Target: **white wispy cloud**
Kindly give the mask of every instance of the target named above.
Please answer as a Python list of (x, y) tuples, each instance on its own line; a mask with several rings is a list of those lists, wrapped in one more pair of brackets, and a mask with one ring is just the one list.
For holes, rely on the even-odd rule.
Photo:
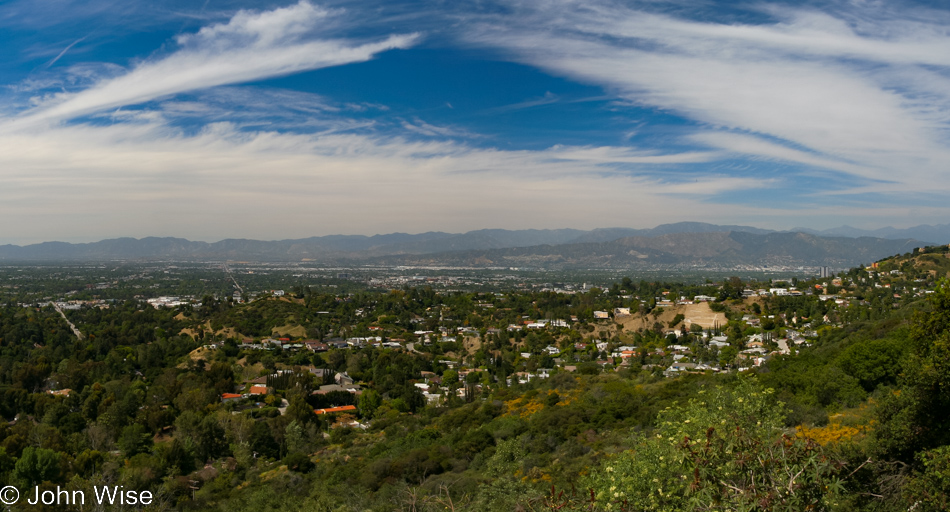
[(376, 121), (351, 117), (353, 112), (364, 112), (370, 108), (362, 105), (340, 104), (321, 95), (291, 90), (248, 86), (234, 87), (225, 86), (179, 95), (172, 99), (159, 102), (154, 110), (148, 111), (141, 109), (117, 111), (99, 114), (94, 117), (114, 119), (116, 115), (127, 116), (138, 115), (143, 112), (151, 112), (170, 122), (198, 124), (228, 122), (240, 128), (252, 130), (275, 129), (324, 133), (366, 129), (376, 126)]
[[(298, 134), (243, 130), (230, 123), (215, 123), (190, 136), (169, 125), (159, 113), (128, 112), (139, 118), (109, 126), (74, 124), (0, 134), (0, 169), (0, 216), (25, 219), (4, 231), (5, 241), (34, 241), (37, 225), (43, 225), (42, 238), (97, 238), (103, 233), (173, 235), (207, 240), (228, 237), (284, 238), (336, 233), (368, 233), (413, 230), (465, 230), (496, 226), (514, 228), (648, 224), (694, 218), (698, 202), (725, 190), (763, 186), (758, 180), (711, 176), (691, 177), (688, 183), (656, 178), (649, 173), (602, 173), (602, 166), (612, 163), (696, 161), (696, 155), (640, 155), (618, 148), (553, 148), (543, 151), (506, 151), (441, 140), (419, 140), (348, 133)], [(731, 218), (756, 214), (755, 209), (707, 202), (702, 208)]]
[(634, 104), (672, 112), (703, 124), (702, 134), (697, 139), (712, 146), (755, 157), (766, 157), (849, 173), (872, 180), (897, 181), (901, 190), (950, 190), (950, 179), (945, 171), (950, 160), (950, 97), (946, 89), (950, 74), (950, 38), (945, 17), (929, 18), (912, 10), (880, 12), (858, 6), (825, 12), (769, 5), (760, 6), (772, 19), (761, 23), (719, 23), (663, 14), (625, 6), (606, 1), (549, 0), (541, 2), (516, 2), (513, 15), (475, 18), (464, 38), (471, 43), (504, 49), (512, 58), (582, 82), (598, 84)]
[(587, 10), (591, 15), (577, 20), (576, 27), (588, 33), (597, 33), (623, 38), (647, 39), (660, 42), (669, 49), (717, 57), (738, 51), (747, 56), (778, 55), (798, 58), (802, 56), (843, 57), (898, 64), (950, 65), (950, 45), (944, 25), (932, 23), (902, 24), (899, 18), (889, 17), (888, 25), (899, 29), (890, 33), (883, 31), (881, 24), (866, 20), (865, 34), (858, 33), (856, 20), (846, 20), (828, 13), (815, 10), (788, 10), (777, 7), (767, 8), (777, 19), (775, 23), (764, 25), (730, 24), (688, 21), (668, 16), (621, 8), (598, 8)]
[(711, 131), (694, 134), (688, 138), (704, 145), (720, 148), (733, 153), (738, 156), (756, 156), (768, 159), (798, 163), (817, 168), (838, 170), (845, 173), (860, 174), (864, 172), (867, 167), (848, 162), (836, 160), (768, 141), (760, 137), (720, 131)]
[(478, 138), (478, 135), (463, 128), (456, 127), (435, 125), (427, 122), (419, 118), (415, 118), (411, 121), (403, 120), (401, 124), (405, 130), (428, 137), (461, 138), (468, 138), (466, 139)]
[(490, 113), (494, 114), (532, 108), (556, 103), (561, 100), (557, 95), (547, 91), (542, 97), (529, 99), (521, 102), (497, 107), (490, 109)]
[(664, 154), (653, 151), (645, 151), (619, 147), (567, 147), (555, 146), (545, 153), (561, 160), (581, 161), (592, 164), (668, 164), (691, 163), (703, 163), (721, 159), (724, 155), (718, 152), (687, 152)]
[(419, 34), (400, 34), (369, 42), (321, 38), (321, 25), (330, 24), (335, 13), (315, 6), (304, 0), (297, 4), (264, 12), (241, 10), (227, 22), (205, 27), (196, 33), (178, 36), (178, 49), (167, 55), (145, 60), (133, 66), (127, 73), (105, 79), (79, 92), (58, 94), (45, 99), (39, 106), (20, 117), (18, 125), (40, 121), (56, 121), (145, 102), (179, 93), (279, 76), (302, 71), (368, 60), (377, 53), (391, 49), (409, 47), (419, 39)]
[(67, 46), (61, 51), (52, 59), (46, 64), (46, 67), (50, 67), (54, 64), (60, 59), (71, 49), (76, 45), (86, 39), (86, 35), (74, 41)]

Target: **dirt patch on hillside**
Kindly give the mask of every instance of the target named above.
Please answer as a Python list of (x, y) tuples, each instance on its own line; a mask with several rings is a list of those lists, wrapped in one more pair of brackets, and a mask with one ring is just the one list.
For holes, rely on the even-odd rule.
[(463, 340), (463, 346), (466, 352), (470, 355), (474, 354), (481, 348), (482, 344), (480, 338), (476, 337), (464, 337)]
[(272, 328), (272, 335), (290, 337), (306, 337), (307, 333), (305, 327), (300, 325), (288, 325), (281, 326)]
[[(212, 349), (207, 349), (203, 347), (199, 347), (188, 354), (189, 361), (194, 361), (203, 360), (207, 362), (211, 359), (213, 351)], [(188, 367), (188, 361), (185, 361), (178, 365), (178, 369), (184, 369)], [(206, 370), (208, 367), (206, 365)]]
[(236, 363), (241, 367), (240, 372), (242, 381), (246, 381), (254, 379), (268, 373), (262, 363), (257, 363), (253, 365), (246, 365), (246, 359), (243, 358)]
[(235, 329), (231, 327), (227, 327), (222, 329), (215, 333), (217, 335), (222, 335), (228, 338), (233, 338), (239, 340), (246, 338)]
[[(231, 327), (225, 327), (217, 331), (212, 331), (210, 320), (199, 327), (205, 332), (206, 337), (209, 335), (222, 336), (226, 338), (231, 338), (239, 340), (247, 337)], [(185, 328), (180, 331), (178, 335), (183, 335), (191, 337), (194, 339), (198, 339), (198, 327), (193, 328)]]
[(647, 330), (653, 327), (654, 322), (659, 322), (665, 329), (677, 314), (683, 314), (685, 318), (682, 323), (687, 327), (697, 324), (704, 328), (710, 328), (717, 324), (724, 325), (728, 322), (725, 314), (712, 311), (707, 303), (696, 303), (698, 304), (680, 305), (664, 308), (661, 314), (657, 318), (652, 314), (621, 317), (618, 321), (623, 325), (625, 330), (634, 331), (641, 329)]

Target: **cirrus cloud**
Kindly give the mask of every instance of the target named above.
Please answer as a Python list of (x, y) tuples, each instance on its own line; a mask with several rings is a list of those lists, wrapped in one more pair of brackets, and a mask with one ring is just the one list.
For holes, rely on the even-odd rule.
[(672, 113), (700, 124), (687, 138), (751, 157), (766, 156), (812, 167), (847, 172), (862, 180), (887, 181), (902, 192), (950, 191), (950, 178), (945, 171), (950, 161), (950, 98), (945, 87), (950, 79), (950, 37), (945, 16), (927, 18), (909, 7), (905, 12), (880, 11), (868, 6), (824, 12), (764, 4), (756, 22), (718, 22), (658, 13), (642, 4), (627, 7), (611, 1), (550, 0), (542, 2), (516, 2), (513, 14), (478, 17), (462, 37), (469, 43), (501, 49), (511, 58), (578, 81), (600, 85), (636, 105)]
[(321, 24), (331, 24), (334, 13), (301, 0), (297, 5), (261, 12), (241, 10), (226, 23), (216, 24), (177, 38), (179, 48), (168, 55), (143, 61), (135, 65), (126, 73), (104, 79), (77, 93), (60, 93), (44, 99), (40, 105), (20, 116), (16, 126), (44, 121), (60, 121), (115, 108), (142, 103), (174, 94), (280, 76), (298, 72), (368, 60), (379, 52), (412, 46), (421, 37), (416, 33), (393, 35), (371, 42), (321, 38)]

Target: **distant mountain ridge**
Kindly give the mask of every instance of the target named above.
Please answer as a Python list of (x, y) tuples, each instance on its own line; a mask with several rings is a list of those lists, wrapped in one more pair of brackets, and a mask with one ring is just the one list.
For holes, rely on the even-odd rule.
[(825, 266), (844, 268), (875, 261), (892, 255), (911, 251), (923, 243), (910, 239), (896, 240), (876, 238), (821, 237), (805, 233), (778, 232), (762, 234), (733, 231), (729, 232), (676, 233), (647, 237), (627, 237), (607, 242), (584, 243), (450, 252), (446, 253), (383, 256), (369, 260), (377, 264), (413, 266), (528, 267), (555, 269), (652, 269), (677, 267), (707, 268)]
[[(759, 261), (780, 259), (780, 254), (797, 254), (796, 261), (817, 261), (822, 258), (853, 262), (870, 261), (872, 254), (880, 258), (917, 246), (935, 244), (911, 238), (894, 238), (901, 230), (884, 228), (889, 236), (879, 236), (860, 242), (842, 235), (831, 238), (837, 242), (821, 242), (816, 239), (829, 239), (828, 234), (780, 232), (745, 226), (684, 222), (661, 225), (651, 229), (605, 228), (584, 231), (575, 229), (523, 230), (484, 229), (460, 234), (431, 232), (417, 234), (397, 233), (370, 236), (356, 235), (337, 235), (273, 241), (230, 239), (213, 242), (202, 242), (170, 237), (120, 238), (88, 243), (47, 242), (24, 246), (0, 245), (0, 261), (181, 260), (317, 261), (322, 262), (363, 261), (457, 260), (469, 258), (463, 254), (479, 254), (490, 261), (548, 254), (545, 258), (582, 261), (594, 254), (606, 255), (622, 247), (631, 252), (632, 259), (615, 254), (610, 257), (619, 262), (628, 259), (633, 263), (645, 260), (679, 262), (691, 261), (742, 262), (754, 256)], [(950, 226), (918, 226), (922, 232), (939, 234), (945, 227), (950, 240)], [(808, 256), (801, 252), (807, 247), (825, 247), (829, 254)], [(871, 246), (896, 250), (878, 255)], [(794, 239), (795, 234), (806, 234), (809, 238)]]
[(921, 225), (909, 228), (900, 229), (891, 227), (886, 227), (873, 230), (865, 230), (845, 225), (840, 227), (823, 230), (814, 230), (806, 228), (795, 228), (790, 232), (802, 232), (820, 236), (861, 237), (870, 237), (892, 239), (905, 239), (910, 238), (929, 242), (929, 245), (936, 245), (950, 243), (950, 223), (941, 225)]

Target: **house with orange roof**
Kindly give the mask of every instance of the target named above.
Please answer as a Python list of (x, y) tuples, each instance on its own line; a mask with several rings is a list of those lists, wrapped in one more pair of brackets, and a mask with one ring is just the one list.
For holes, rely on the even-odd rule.
[(330, 414), (344, 412), (357, 412), (357, 407), (353, 405), (346, 405), (342, 406), (322, 409), (315, 409), (314, 413), (318, 415)]

